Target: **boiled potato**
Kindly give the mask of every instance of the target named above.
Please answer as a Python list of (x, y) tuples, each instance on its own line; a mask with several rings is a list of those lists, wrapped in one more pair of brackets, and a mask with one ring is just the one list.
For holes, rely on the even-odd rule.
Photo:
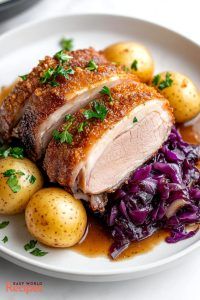
[(81, 201), (76, 199), (65, 191), (59, 188), (46, 188), (39, 191), (34, 195), (32, 197), (26, 208), (25, 215), (26, 223), (29, 231), (36, 239), (45, 244), (49, 246), (56, 247), (70, 247), (79, 242), (83, 235), (85, 231), (87, 223), (87, 217), (85, 209)]
[(194, 84), (189, 78), (177, 72), (164, 72), (154, 76), (153, 83), (161, 94), (168, 99), (174, 111), (175, 118), (176, 122), (180, 123), (188, 121), (195, 117), (200, 111), (200, 96), (196, 86)]
[(103, 52), (105, 56), (109, 61), (121, 64), (127, 67), (128, 68), (135, 74), (139, 77), (142, 82), (147, 82), (151, 81), (153, 75), (154, 69), (154, 63), (151, 55), (147, 49), (144, 46), (134, 42), (121, 42), (108, 46)]
[(41, 188), (43, 184), (43, 180), (42, 176), (40, 172), (34, 163), (27, 159), (19, 159), (8, 157), (9, 158), (0, 159), (0, 214), (14, 214), (22, 212), (25, 208), (31, 196)]

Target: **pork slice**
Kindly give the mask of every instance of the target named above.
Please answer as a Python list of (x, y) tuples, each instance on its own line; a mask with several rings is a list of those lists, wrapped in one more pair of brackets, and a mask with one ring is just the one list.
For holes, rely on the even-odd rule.
[(133, 75), (125, 73), (121, 68), (111, 64), (103, 64), (105, 65), (100, 65), (96, 71), (91, 71), (77, 67), (74, 74), (70, 75), (69, 79), (62, 83), (62, 81), (58, 87), (52, 87), (48, 85), (37, 89), (31, 97), (27, 105), (22, 118), (19, 124), (15, 130), (15, 134), (20, 138), (29, 156), (34, 160), (41, 159), (52, 136), (52, 132), (61, 125), (64, 121), (66, 114), (71, 114), (83, 107), (92, 99), (97, 95), (104, 85), (110, 87), (127, 78), (132, 81), (137, 79)]
[[(12, 91), (0, 104), (0, 137), (5, 141), (11, 140), (12, 131), (22, 117), (26, 104), (29, 98), (34, 92), (37, 88), (41, 86), (40, 78), (44, 73), (44, 72), (50, 68), (54, 68), (59, 64), (58, 60), (52, 57), (46, 56), (43, 61), (42, 59), (37, 66), (28, 74), (26, 80), (21, 80), (17, 83)], [(82, 68), (86, 67), (89, 61), (93, 59), (98, 65), (107, 63), (107, 62), (104, 56), (92, 48), (87, 49), (79, 50), (70, 52), (66, 52), (72, 57), (70, 63), (71, 67), (77, 66)], [(65, 64), (67, 68), (69, 64)]]
[[(84, 198), (91, 202), (92, 209), (98, 209), (106, 204), (105, 197), (99, 197), (107, 192), (111, 192), (121, 185), (131, 174), (134, 170), (150, 158), (161, 146), (167, 138), (173, 124), (173, 118), (171, 109), (167, 100), (166, 100), (152, 88), (140, 83), (125, 81), (112, 88), (111, 91), (113, 102), (109, 101), (108, 96), (101, 96), (98, 100), (107, 107), (108, 112), (104, 121), (93, 118), (87, 121), (88, 123), (82, 132), (78, 132), (80, 122), (84, 122), (85, 118), (82, 110), (74, 115), (75, 120), (70, 132), (73, 134), (73, 141), (71, 145), (59, 142), (52, 139), (47, 149), (44, 162), (45, 169), (51, 181), (70, 188), (72, 192), (76, 194), (81, 192), (88, 196)], [(86, 108), (87, 109), (92, 109), (92, 103)], [(62, 131), (65, 126), (64, 124), (60, 129)], [(94, 199), (99, 202), (95, 203)]]

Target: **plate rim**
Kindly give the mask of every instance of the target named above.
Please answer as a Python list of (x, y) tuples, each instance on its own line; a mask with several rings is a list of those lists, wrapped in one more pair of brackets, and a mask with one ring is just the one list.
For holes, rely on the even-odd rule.
[[(39, 268), (38, 272), (42, 270), (42, 271), (46, 272), (57, 273), (61, 275), (92, 276), (98, 277), (105, 276), (126, 275), (131, 274), (133, 275), (139, 272), (148, 271), (160, 268), (170, 264), (175, 261), (180, 259), (195, 250), (200, 247), (200, 239), (190, 245), (176, 253), (175, 253), (168, 257), (140, 266), (127, 266), (123, 269), (118, 268), (114, 269), (96, 270), (88, 270), (80, 271), (78, 270), (74, 271), (69, 268), (65, 271), (57, 267), (53, 266), (49, 266), (45, 263), (22, 255), (18, 253), (0, 245), (0, 256), (18, 265), (21, 261), (24, 265), (25, 263), (25, 268), (29, 269), (33, 266)], [(141, 18), (137, 18), (129, 16), (122, 14), (98, 13), (71, 13), (69, 14), (60, 14), (56, 16), (52, 17), (48, 17), (38, 20), (29, 22), (21, 25), (13, 29), (11, 29), (0, 35), (0, 43), (5, 39), (14, 34), (19, 32), (33, 27), (39, 24), (43, 25), (47, 22), (53, 22), (56, 20), (67, 18), (75, 18), (82, 17), (86, 18), (91, 17), (98, 17), (100, 18), (107, 17), (119, 19), (118, 18), (133, 20), (147, 24), (147, 26), (149, 25), (157, 27), (161, 30), (163, 30), (179, 37), (187, 42), (192, 43), (196, 47), (200, 48), (200, 44), (174, 30), (168, 28), (159, 24)]]

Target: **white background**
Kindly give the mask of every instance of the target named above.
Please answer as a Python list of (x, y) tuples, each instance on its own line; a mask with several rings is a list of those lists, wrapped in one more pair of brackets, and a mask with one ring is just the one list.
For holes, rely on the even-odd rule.
[[(113, 283), (79, 283), (50, 278), (20, 268), (0, 258), (0, 300), (47, 299), (59, 300), (66, 299), (80, 300), (89, 299), (96, 300), (100, 299), (109, 300), (127, 299), (142, 300), (173, 300), (177, 299), (186, 300), (200, 300), (200, 294), (199, 286), (200, 282), (200, 255), (198, 250), (191, 255), (181, 264), (168, 271), (142, 279)], [(200, 44), (200, 4), (199, 0), (143, 0), (136, 1), (128, 0), (46, 0), (41, 1), (27, 11), (11, 19), (0, 24), (0, 33), (4, 32), (26, 22), (60, 14), (69, 13), (76, 13), (100, 12), (122, 14), (128, 15), (152, 21), (177, 31), (181, 33)], [(6, 293), (5, 286), (6, 281), (26, 281), (42, 281), (44, 286), (44, 291), (40, 294), (31, 294), (27, 295), (16, 293)]]

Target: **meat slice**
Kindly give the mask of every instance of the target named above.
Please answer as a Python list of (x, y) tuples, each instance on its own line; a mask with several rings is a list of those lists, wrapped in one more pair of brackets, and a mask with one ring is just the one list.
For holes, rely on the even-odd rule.
[[(93, 209), (102, 209), (106, 202), (104, 197), (100, 197), (103, 193), (112, 191), (122, 184), (138, 166), (142, 165), (146, 161), (158, 150), (169, 135), (173, 122), (172, 113), (167, 100), (166, 100), (152, 88), (140, 83), (128, 82), (124, 82), (110, 89), (113, 101), (109, 101), (109, 97), (105, 95), (99, 97), (99, 102), (106, 106), (107, 110), (107, 114), (104, 121), (94, 118), (88, 119), (83, 131), (79, 132), (80, 124), (86, 121), (83, 111), (94, 109), (92, 102), (85, 108), (74, 114), (74, 118), (73, 125), (68, 129), (73, 137), (72, 143), (68, 144), (52, 139), (47, 149), (44, 162), (44, 167), (49, 177), (51, 182), (57, 182), (61, 185), (69, 188), (74, 193), (78, 193), (82, 199), (89, 199)], [(67, 122), (59, 130), (60, 133), (66, 128)], [(79, 193), (83, 193), (87, 196), (84, 197)]]
[(97, 70), (92, 71), (78, 67), (74, 68), (75, 73), (69, 76), (68, 80), (61, 81), (59, 86), (54, 87), (47, 85), (37, 89), (30, 98), (26, 107), (22, 118), (19, 124), (15, 130), (15, 135), (20, 138), (27, 151), (28, 155), (34, 160), (37, 160), (41, 158), (52, 136), (52, 131), (63, 123), (66, 114), (70, 114), (75, 112), (85, 105), (98, 94), (104, 85), (110, 87), (128, 78), (132, 81), (136, 79), (134, 75), (128, 74), (121, 69), (122, 68), (110, 63), (99, 65)]
[[(38, 87), (41, 86), (40, 78), (47, 69), (51, 68), (55, 68), (58, 64), (58, 59), (47, 56), (46, 55), (45, 59), (40, 61), (37, 67), (36, 67), (27, 75), (27, 79), (23, 81), (21, 79), (16, 85), (12, 92), (0, 104), (0, 136), (3, 140), (8, 141), (11, 137), (12, 131), (22, 116), (24, 111), (24, 107), (26, 103), (29, 98)], [(70, 65), (73, 67), (77, 66), (83, 68), (87, 66), (88, 62), (92, 59), (98, 64), (104, 64), (107, 62), (103, 55), (91, 48), (88, 49), (78, 50), (70, 52), (65, 52), (73, 58), (70, 61)]]

